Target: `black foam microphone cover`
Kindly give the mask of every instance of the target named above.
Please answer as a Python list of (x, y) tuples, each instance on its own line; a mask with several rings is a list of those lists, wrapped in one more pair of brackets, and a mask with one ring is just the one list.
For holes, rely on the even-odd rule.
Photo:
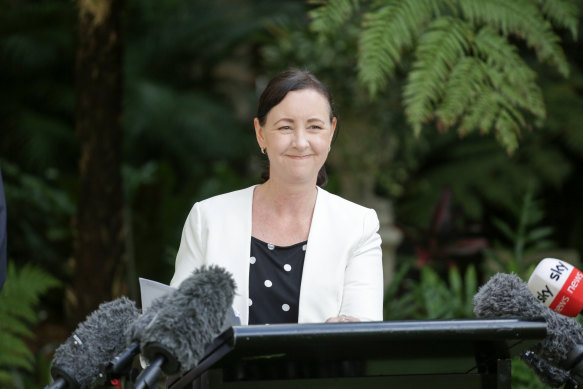
[(138, 318), (139, 313), (134, 302), (124, 296), (112, 301), (102, 304), (81, 323), (67, 341), (58, 347), (55, 351), (51, 366), (51, 375), (55, 381), (49, 388), (83, 389), (88, 388), (100, 379), (100, 366), (108, 361), (123, 350), (125, 346), (126, 331), (129, 325)]
[(232, 305), (235, 291), (235, 283), (230, 273), (223, 268), (216, 266), (209, 266), (195, 270), (193, 274), (182, 282), (176, 291), (170, 293), (152, 320), (147, 326), (136, 330), (140, 339), (142, 354), (146, 360), (153, 362), (158, 358), (163, 357), (164, 361), (160, 368), (167, 374), (184, 373), (195, 366), (204, 354), (205, 349), (221, 331)]

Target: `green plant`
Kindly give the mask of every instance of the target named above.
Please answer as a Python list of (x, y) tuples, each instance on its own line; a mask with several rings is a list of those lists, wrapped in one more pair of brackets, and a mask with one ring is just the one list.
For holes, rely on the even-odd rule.
[(534, 190), (532, 187), (525, 194), (518, 212), (514, 216), (517, 225), (513, 226), (507, 222), (499, 218), (492, 219), (497, 229), (506, 239), (509, 244), (506, 244), (496, 241), (493, 248), (487, 248), (485, 251), (487, 258), (493, 262), (497, 271), (508, 272), (513, 272), (524, 278), (528, 276), (532, 271), (536, 263), (530, 263), (525, 259), (529, 256), (554, 247), (554, 243), (549, 239), (553, 232), (553, 228), (542, 224), (545, 215), (542, 209), (540, 202), (535, 199)]
[(406, 280), (405, 277), (411, 268), (410, 262), (405, 262), (398, 270), (393, 281), (387, 290), (385, 295), (384, 320), (409, 319), (448, 319), (473, 317), (473, 297), (477, 290), (477, 275), (475, 269), (472, 265), (468, 266), (463, 276), (458, 268), (454, 266), (449, 268), (447, 281), (440, 277), (438, 273), (427, 265), (420, 270), (419, 281)]
[(441, 131), (455, 126), (461, 136), (477, 130), (483, 133), (494, 132), (497, 141), (510, 153), (516, 149), (521, 128), (529, 127), (530, 116), (540, 122), (546, 115), (542, 94), (536, 80), (536, 74), (521, 56), (520, 45), (524, 44), (535, 53), (539, 62), (550, 64), (565, 78), (569, 74), (568, 64), (560, 44), (560, 38), (552, 27), (567, 29), (573, 38), (577, 40), (577, 7), (572, 0), (516, 0), (509, 2), (502, 0), (413, 0), (409, 1), (391, 0), (321, 0), (312, 2), (321, 5), (312, 11), (312, 29), (324, 35), (335, 35), (350, 21), (358, 19), (360, 23), (358, 65), (358, 78), (374, 97), (402, 69), (407, 69), (408, 77), (403, 93), (406, 114), (415, 134), (419, 135), (424, 124), (433, 120)]
[[(478, 279), (474, 268), (469, 265), (463, 278), (456, 267), (450, 267), (447, 282), (428, 264), (420, 269), (418, 280), (412, 279), (413, 259), (405, 259), (401, 263), (391, 284), (385, 293), (385, 320), (408, 319), (436, 319), (469, 318), (473, 317), (473, 298), (478, 288)], [(493, 249), (485, 248), (486, 260), (496, 264), (495, 272), (516, 273), (524, 279), (530, 274), (534, 265), (527, 262), (527, 257), (554, 246), (550, 238), (553, 229), (543, 224), (545, 216), (540, 203), (535, 197), (535, 191), (532, 186), (525, 194), (520, 205), (512, 216), (514, 220), (510, 223), (497, 217), (493, 222), (497, 230), (505, 237), (505, 241), (497, 241)], [(512, 387), (537, 389), (546, 388), (531, 369), (519, 358), (512, 358)]]
[(42, 270), (32, 266), (25, 266), (18, 270), (11, 261), (8, 266), (7, 277), (4, 287), (0, 295), (0, 387), (16, 388), (15, 377), (20, 369), (31, 373), (34, 368), (34, 356), (25, 342), (25, 338), (34, 338), (34, 334), (30, 329), (41, 321), (35, 308), (39, 302), (39, 298), (49, 289), (60, 285), (59, 281)]

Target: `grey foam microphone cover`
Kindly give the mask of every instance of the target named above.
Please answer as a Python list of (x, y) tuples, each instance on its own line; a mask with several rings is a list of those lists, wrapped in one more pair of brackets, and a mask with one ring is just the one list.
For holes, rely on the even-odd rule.
[(158, 356), (161, 350), (176, 361), (177, 365), (162, 367), (166, 374), (184, 373), (195, 366), (203, 355), (206, 347), (221, 331), (232, 305), (235, 291), (235, 284), (230, 273), (218, 266), (209, 266), (195, 270), (192, 275), (183, 281), (175, 292), (170, 294), (152, 322), (145, 328), (141, 338), (141, 345), (142, 355), (151, 362)]
[(171, 296), (177, 292), (175, 290), (165, 295), (159, 297), (153, 300), (149, 308), (142, 313), (129, 327), (126, 335), (127, 344), (131, 344), (135, 342), (139, 342), (142, 338), (146, 329), (153, 321), (158, 315), (158, 313), (166, 303)]
[[(578, 345), (583, 345), (583, 332), (581, 326), (574, 319), (563, 316), (549, 309), (536, 300), (526, 285), (517, 275), (500, 273), (493, 276), (486, 284), (481, 287), (474, 297), (474, 313), (481, 318), (502, 318), (506, 317), (543, 318), (547, 324), (547, 336), (530, 350), (541, 359), (558, 369), (548, 369), (544, 370), (544, 366), (538, 360), (528, 355), (524, 355), (523, 359), (531, 366), (538, 366), (545, 371), (539, 372), (535, 370), (544, 382), (558, 382), (565, 378), (565, 371), (561, 365), (566, 359), (569, 353)], [(544, 377), (539, 374), (543, 373)]]
[(101, 364), (106, 363), (124, 349), (126, 332), (129, 325), (137, 319), (139, 313), (134, 302), (124, 296), (112, 301), (101, 304), (98, 309), (88, 315), (85, 321), (80, 323), (70, 338), (56, 349), (53, 359), (51, 372), (55, 379), (59, 376), (67, 376), (75, 381), (79, 388), (87, 388), (99, 380), (100, 368)]

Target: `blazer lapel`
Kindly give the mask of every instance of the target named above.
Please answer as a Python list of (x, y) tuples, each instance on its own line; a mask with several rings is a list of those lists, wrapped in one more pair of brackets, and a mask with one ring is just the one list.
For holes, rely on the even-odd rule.
[(337, 314), (339, 307), (339, 285), (342, 281), (342, 275), (338, 273), (338, 256), (335, 252), (335, 245), (331, 239), (332, 219), (328, 192), (318, 187), (318, 194), (310, 229), (304, 263), (300, 292), (298, 322), (303, 323), (320, 322)]
[(254, 186), (237, 192), (234, 197), (228, 201), (227, 209), (217, 210), (217, 212), (229, 212), (228, 218), (219, 218), (227, 222), (214, 230), (220, 230), (213, 238), (212, 244), (209, 243), (209, 258), (212, 258), (212, 262), (231, 270), (237, 289), (233, 304), (243, 324), (248, 324), (249, 269), (250, 247), (252, 227), (252, 203)]

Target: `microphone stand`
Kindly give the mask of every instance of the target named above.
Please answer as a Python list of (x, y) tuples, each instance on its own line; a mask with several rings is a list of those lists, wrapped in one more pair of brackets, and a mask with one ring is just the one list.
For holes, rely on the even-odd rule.
[(105, 364), (100, 367), (100, 376), (102, 385), (108, 385), (113, 380), (124, 377), (131, 382), (135, 376), (132, 372), (131, 365), (135, 357), (140, 351), (139, 342), (134, 342), (125, 350), (111, 361)]
[(134, 389), (158, 389), (157, 382), (159, 377), (162, 372), (162, 366), (165, 362), (166, 358), (159, 354), (151, 364), (138, 375)]
[(64, 369), (59, 367), (53, 366), (51, 369), (51, 375), (54, 379), (54, 381), (51, 385), (47, 385), (44, 389), (70, 389), (79, 388), (79, 385), (75, 379)]
[(568, 354), (564, 362), (563, 360), (562, 366), (570, 372), (571, 382), (568, 382), (565, 386), (566, 389), (573, 389), (583, 387), (583, 345), (576, 345)]

